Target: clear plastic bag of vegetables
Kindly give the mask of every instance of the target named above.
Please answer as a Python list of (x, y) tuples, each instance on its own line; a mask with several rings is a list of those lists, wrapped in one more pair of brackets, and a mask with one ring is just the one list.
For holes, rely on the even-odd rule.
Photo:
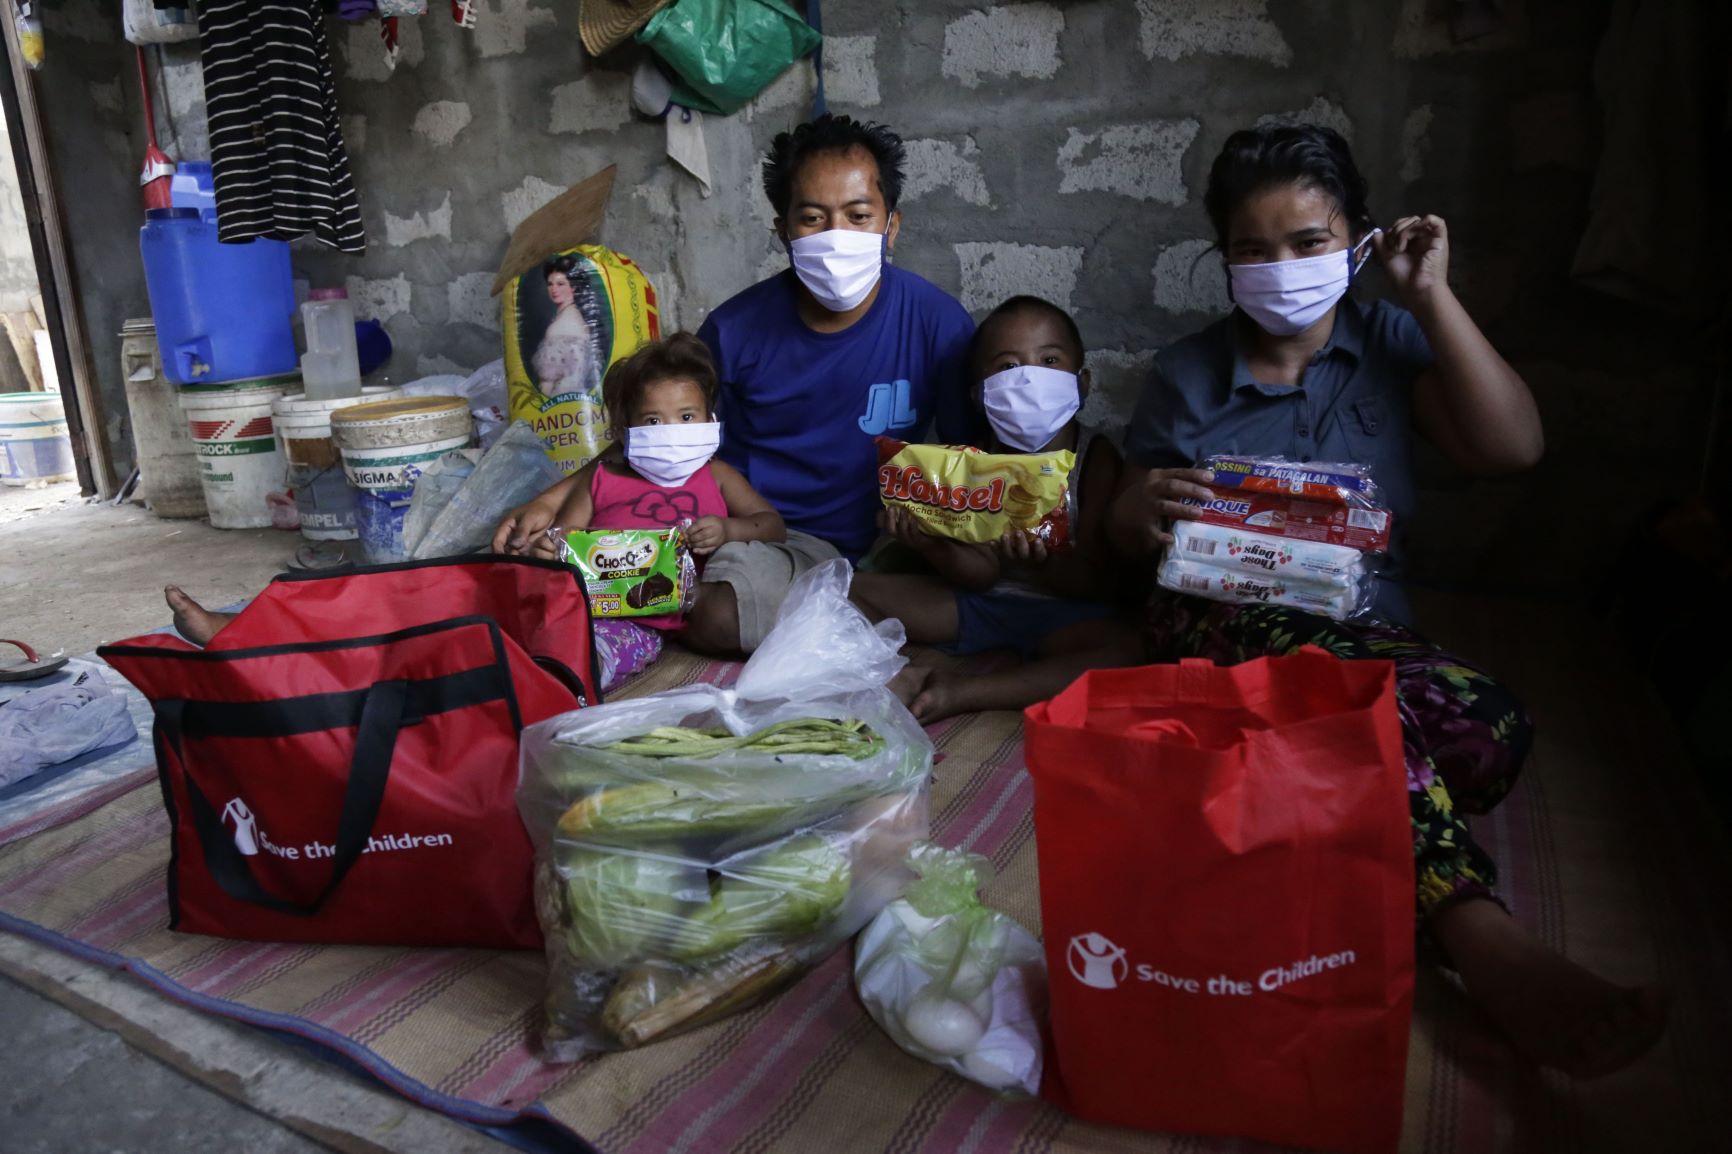
[(815, 569), (796, 582), (766, 639), (729, 690), (703, 684), (581, 710), (531, 726), (523, 736), (518, 805), (537, 851), (536, 893), (549, 961), (543, 1052), (555, 1060), (639, 1045), (714, 1021), (776, 990), (854, 935), (913, 879), (903, 859), (928, 832), (927, 786), (934, 750), (918, 724), (886, 686), (904, 663), (900, 624), (871, 625), (846, 599), (852, 572), (840, 560)]

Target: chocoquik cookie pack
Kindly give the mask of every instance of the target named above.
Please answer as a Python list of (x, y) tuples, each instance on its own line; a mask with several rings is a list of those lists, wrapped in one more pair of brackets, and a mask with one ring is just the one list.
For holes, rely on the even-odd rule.
[(654, 617), (688, 612), (695, 597), (697, 572), (683, 529), (676, 527), (663, 530), (608, 530), (574, 531), (565, 535), (561, 559), (575, 567), (584, 581), (593, 617)]

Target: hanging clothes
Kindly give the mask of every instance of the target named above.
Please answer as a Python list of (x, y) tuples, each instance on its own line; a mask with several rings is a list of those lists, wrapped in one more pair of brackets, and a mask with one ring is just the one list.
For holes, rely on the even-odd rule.
[(365, 238), (358, 198), (340, 128), (329, 45), (319, 0), (202, 0), (199, 6), (201, 48), (220, 241), (242, 242), (259, 237), (284, 240), (311, 233), (318, 241), (345, 252), (364, 252)]

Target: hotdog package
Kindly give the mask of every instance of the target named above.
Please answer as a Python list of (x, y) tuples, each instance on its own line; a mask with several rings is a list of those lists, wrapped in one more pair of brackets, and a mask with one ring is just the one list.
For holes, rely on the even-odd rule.
[(1394, 518), (1384, 505), (1368, 466), (1334, 463), (1297, 463), (1278, 458), (1213, 456), (1198, 467), (1214, 472), (1211, 501), (1184, 497), (1181, 502), (1194, 508), (1199, 522), (1298, 540), (1324, 542), (1370, 553), (1387, 552)]
[(1070, 474), (1075, 462), (1071, 451), (1033, 454), (995, 454), (964, 446), (910, 444), (880, 436), (878, 486), (885, 507), (905, 509), (932, 534), (974, 544), (991, 543), (1013, 528), (1023, 531), (1042, 541), (1050, 552), (1068, 549), (1071, 544)]
[(610, 530), (576, 531), (566, 534), (561, 551), (563, 560), (576, 568), (584, 582), (593, 618), (646, 617), (684, 613), (693, 606), (697, 582), (696, 567), (681, 527), (662, 530)]
[(1159, 567), (1157, 578), (1160, 585), (1166, 588), (1212, 600), (1240, 603), (1278, 604), (1342, 620), (1361, 612), (1363, 594), (1368, 591), (1369, 581), (1344, 588), (1328, 586), (1276, 575), (1253, 574), (1184, 559), (1170, 550)]
[(1337, 504), (1374, 506), (1377, 502), (1377, 489), (1370, 467), (1355, 464), (1327, 462), (1294, 462), (1283, 458), (1216, 455), (1205, 460), (1201, 467), (1215, 473), (1215, 486), (1249, 492), (1267, 493), (1326, 501)]
[(1195, 520), (1175, 519), (1172, 529), (1174, 538), (1156, 574), (1160, 586), (1182, 593), (1228, 602), (1281, 604), (1345, 621), (1370, 609), (1375, 585), (1370, 557), (1388, 550), (1392, 521), (1369, 466), (1330, 462), (1296, 462), (1281, 458), (1219, 455), (1207, 458), (1198, 466), (1214, 473), (1210, 500), (1184, 498), (1181, 502), (1195, 510)]

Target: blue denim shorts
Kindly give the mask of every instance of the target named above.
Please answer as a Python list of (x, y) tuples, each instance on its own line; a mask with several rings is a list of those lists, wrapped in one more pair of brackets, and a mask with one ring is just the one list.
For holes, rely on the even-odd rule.
[(1112, 606), (1096, 602), (992, 592), (980, 593), (957, 592), (955, 596), (959, 622), (957, 641), (939, 648), (945, 652), (960, 656), (996, 651), (1010, 651), (1028, 660), (1039, 656), (1042, 643), (1051, 634), (1075, 624), (1110, 617), (1116, 613)]

